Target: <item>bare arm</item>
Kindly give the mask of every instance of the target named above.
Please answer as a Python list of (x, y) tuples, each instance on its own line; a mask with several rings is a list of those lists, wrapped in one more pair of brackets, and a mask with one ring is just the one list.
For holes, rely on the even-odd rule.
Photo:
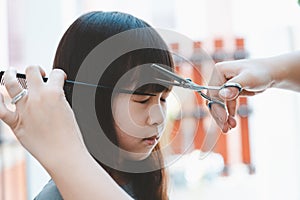
[(292, 53), (266, 58), (258, 59), (248, 59), (242, 60), (217, 63), (215, 72), (218, 77), (224, 77), (219, 80), (219, 84), (223, 84), (228, 81), (229, 82), (233, 82), (240, 83), (246, 91), (260, 92), (270, 87), (292, 90), (300, 92), (300, 50)]
[(94, 161), (94, 160), (86, 150), (82, 149), (78, 149), (73, 152), (69, 151), (67, 152), (72, 154), (66, 157), (60, 157), (59, 159), (63, 158), (63, 160), (58, 160), (52, 164), (47, 164), (50, 166), (44, 166), (56, 184), (65, 200), (71, 199), (73, 200), (90, 199), (121, 199), (128, 200), (132, 199), (124, 190), (119, 187), (116, 183), (99, 164)]
[(270, 58), (269, 63), (274, 65), (272, 68), (273, 68), (272, 73), (274, 81), (274, 85), (272, 87), (291, 90), (295, 91), (300, 92), (300, 51), (297, 51), (292, 53)]
[[(118, 199), (131, 200), (130, 196), (122, 190), (106, 172), (102, 167), (95, 162), (88, 152), (83, 142), (80, 131), (74, 116), (73, 112), (65, 98), (63, 88), (65, 74), (61, 70), (55, 69), (50, 75), (46, 84), (41, 78), (44, 73), (39, 67), (29, 67), (26, 71), (28, 90), (28, 94), (21, 98), (16, 104), (16, 111), (9, 111), (4, 102), (2, 93), (0, 96), (0, 117), (5, 123), (9, 125), (22, 145), (39, 161), (52, 177), (65, 200), (100, 199)], [(23, 90), (18, 83), (16, 77), (16, 70), (8, 69), (5, 74), (5, 86), (10, 96), (14, 97)]]

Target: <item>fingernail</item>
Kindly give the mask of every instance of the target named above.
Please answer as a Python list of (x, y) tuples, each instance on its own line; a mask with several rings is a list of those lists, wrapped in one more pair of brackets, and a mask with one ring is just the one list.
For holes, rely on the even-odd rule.
[(230, 90), (228, 88), (224, 88), (219, 91), (219, 95), (226, 99), (231, 98), (232, 98), (232, 94)]

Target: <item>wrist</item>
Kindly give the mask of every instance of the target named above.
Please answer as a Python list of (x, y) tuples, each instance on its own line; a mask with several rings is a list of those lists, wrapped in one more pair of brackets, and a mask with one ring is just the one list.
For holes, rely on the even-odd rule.
[(78, 139), (74, 138), (73, 139), (69, 139), (67, 142), (63, 142), (67, 140), (62, 140), (58, 141), (55, 145), (50, 146), (50, 149), (44, 153), (42, 158), (38, 160), (40, 161), (40, 162), (48, 172), (50, 174), (52, 173), (50, 172), (57, 169), (61, 169), (62, 165), (67, 168), (70, 167), (76, 163), (73, 162), (77, 162), (77, 158), (85, 156), (89, 153), (86, 147), (82, 141)]
[(281, 55), (273, 58), (272, 62), (274, 66), (272, 67), (273, 69), (272, 73), (273, 75), (275, 84), (274, 85), (275, 88), (287, 89), (298, 90), (299, 92), (299, 77), (300, 73), (299, 66), (300, 61), (299, 56), (299, 52), (293, 52), (295, 53), (285, 54)]
[(67, 169), (73, 168), (75, 166), (79, 164), (83, 160), (82, 158), (89, 156), (90, 156), (88, 150), (87, 152), (86, 148), (75, 148), (71, 149), (63, 149), (61, 153), (59, 155), (51, 156), (51, 159), (47, 159), (47, 162), (44, 162), (43, 165), (50, 175), (56, 174), (60, 174), (62, 169), (62, 168)]
[(284, 57), (280, 56), (278, 56), (274, 57), (265, 59), (265, 65), (269, 68), (269, 72), (271, 81), (270, 88), (282, 88), (288, 75), (288, 69), (286, 66), (286, 62)]

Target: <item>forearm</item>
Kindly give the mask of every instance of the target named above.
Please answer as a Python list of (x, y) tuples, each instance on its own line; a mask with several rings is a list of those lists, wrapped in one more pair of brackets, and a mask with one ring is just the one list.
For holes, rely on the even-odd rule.
[[(14, 112), (8, 109), (4, 103), (4, 97), (0, 92), (0, 119), (4, 121), (12, 130), (19, 141), (44, 167), (53, 179), (65, 200), (98, 199), (121, 199), (127, 200), (131, 199), (114, 181), (104, 170), (101, 166), (97, 164), (88, 152), (83, 142), (80, 130), (73, 112), (64, 95), (62, 87), (65, 79), (65, 75), (62, 71), (57, 69), (52, 71), (46, 83), (43, 82), (42, 76), (44, 73), (42, 69), (38, 67), (30, 67), (26, 69), (26, 79), (28, 87), (28, 92), (15, 104), (16, 108)], [(22, 89), (16, 77), (17, 71), (10, 68), (5, 72), (5, 87), (12, 98), (22, 91)]]
[(273, 69), (271, 69), (272, 76), (274, 80), (274, 85), (273, 83), (272, 87), (286, 89), (292, 90), (300, 92), (300, 51), (295, 52), (271, 58), (268, 62), (270, 62)]
[[(48, 164), (50, 166), (44, 166), (56, 184), (65, 200), (70, 200), (95, 199), (111, 199), (130, 200), (131, 198), (128, 194), (121, 189), (116, 183), (99, 164), (95, 162), (95, 161), (86, 150), (80, 149), (74, 149), (68, 152), (72, 155), (66, 157), (66, 153), (63, 155), (59, 155), (56, 163)], [(62, 159), (64, 161), (59, 161)]]

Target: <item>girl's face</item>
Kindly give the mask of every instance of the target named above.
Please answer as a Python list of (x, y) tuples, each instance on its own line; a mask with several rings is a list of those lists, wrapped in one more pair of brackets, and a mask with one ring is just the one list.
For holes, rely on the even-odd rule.
[(155, 93), (154, 92), (155, 96), (140, 95), (128, 94), (119, 94), (113, 99), (112, 106), (113, 113), (117, 135), (118, 143), (121, 149), (125, 151), (121, 151), (121, 155), (126, 159), (133, 160), (142, 160), (148, 157), (151, 153), (153, 149), (157, 144), (160, 138), (165, 127), (166, 111), (166, 99), (169, 95), (169, 91), (164, 91), (159, 93)]

